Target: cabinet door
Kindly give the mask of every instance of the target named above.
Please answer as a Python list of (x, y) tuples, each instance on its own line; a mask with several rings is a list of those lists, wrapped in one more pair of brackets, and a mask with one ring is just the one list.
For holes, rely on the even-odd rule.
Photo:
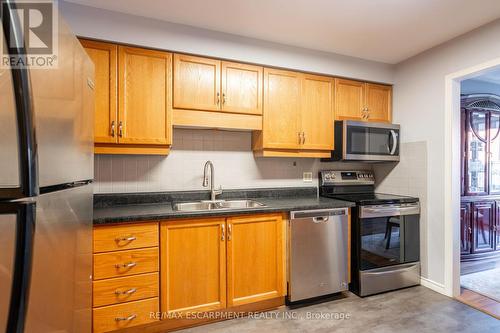
[(488, 135), (489, 139), (489, 194), (500, 194), (500, 114), (498, 113), (490, 112), (489, 126), (490, 130)]
[(249, 65), (229, 62), (222, 62), (222, 111), (237, 113), (252, 114), (262, 114), (262, 82), (263, 68), (258, 66)]
[(475, 253), (488, 252), (494, 250), (494, 237), (495, 215), (495, 202), (475, 202), (473, 205), (474, 208), (473, 213), (472, 227), (473, 233), (472, 252)]
[(333, 104), (334, 82), (333, 78), (311, 75), (304, 75), (302, 82), (302, 92), (301, 99), (302, 103), (301, 116), (301, 128), (303, 132), (303, 143), (300, 149), (333, 150)]
[(364, 82), (340, 79), (335, 79), (335, 120), (364, 120), (363, 117), (364, 114), (363, 109), (365, 108), (364, 103)]
[(220, 60), (178, 54), (174, 54), (174, 76), (173, 87), (174, 91), (173, 104), (174, 108), (216, 111), (220, 110), (220, 104), (221, 100), (220, 91), (220, 78), (221, 64)]
[(465, 176), (465, 195), (487, 195), (488, 173), (488, 161), (487, 146), (488, 138), (487, 119), (488, 113), (481, 111), (474, 111), (467, 114), (466, 139), (466, 154), (467, 158), (465, 166), (466, 167)]
[(496, 201), (496, 207), (495, 226), (495, 248), (496, 250), (500, 250), (500, 201)]
[(171, 88), (171, 53), (123, 46), (119, 46), (119, 115), (118, 134), (120, 143), (135, 144), (171, 144), (170, 100)]
[(162, 222), (161, 227), (161, 305), (162, 311), (169, 313), (175, 312), (204, 311), (226, 308), (226, 258), (225, 219), (221, 219), (210, 219)]
[(392, 105), (392, 88), (391, 86), (366, 83), (365, 90), (365, 105), (367, 109), (367, 120), (374, 122), (391, 122), (391, 117), (392, 113), (391, 109)]
[(117, 133), (117, 88), (117, 45), (103, 42), (99, 42), (81, 39), (80, 42), (93, 62), (95, 67), (95, 103), (94, 126), (94, 141), (98, 143), (116, 143), (118, 138)]
[(228, 232), (227, 239), (228, 304), (228, 306), (235, 306), (283, 296), (285, 292), (285, 241), (284, 226), (281, 216), (276, 214), (242, 217), (232, 217), (227, 219)]
[(300, 98), (301, 73), (265, 68), (264, 71), (264, 104), (263, 125), (263, 148), (294, 149), (299, 148), (300, 137), (299, 136), (300, 111), (301, 107)]
[(471, 220), (470, 203), (462, 203), (460, 211), (461, 233), (461, 254), (470, 254), (471, 250), (471, 241), (472, 231)]

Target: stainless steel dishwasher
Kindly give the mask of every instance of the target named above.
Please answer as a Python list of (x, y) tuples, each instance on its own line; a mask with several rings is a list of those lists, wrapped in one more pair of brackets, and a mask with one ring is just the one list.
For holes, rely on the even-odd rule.
[(291, 303), (308, 299), (340, 292), (348, 289), (348, 208), (328, 209), (291, 212), (290, 220), (289, 267), (289, 285), (288, 302)]

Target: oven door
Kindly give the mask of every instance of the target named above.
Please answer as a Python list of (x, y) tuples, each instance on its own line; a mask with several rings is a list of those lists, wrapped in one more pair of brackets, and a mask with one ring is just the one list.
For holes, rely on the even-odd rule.
[(360, 207), (359, 232), (359, 269), (362, 271), (395, 265), (419, 261), (420, 244), (419, 237), (419, 203), (411, 203), (413, 204), (366, 206)]
[(348, 121), (343, 121), (343, 160), (387, 161), (399, 161), (399, 140), (400, 132), (399, 125), (380, 123), (372, 123)]

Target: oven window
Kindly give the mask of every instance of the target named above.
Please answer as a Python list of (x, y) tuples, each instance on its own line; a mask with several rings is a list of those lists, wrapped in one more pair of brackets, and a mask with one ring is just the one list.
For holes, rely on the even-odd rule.
[(388, 217), (366, 218), (360, 220), (360, 269), (365, 270), (398, 264), (404, 262), (403, 254), (401, 248), (401, 225), (402, 219), (398, 216)]

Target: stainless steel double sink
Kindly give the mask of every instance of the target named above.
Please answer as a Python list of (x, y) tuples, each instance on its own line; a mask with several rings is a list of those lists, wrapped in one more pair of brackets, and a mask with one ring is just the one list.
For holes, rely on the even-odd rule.
[(254, 200), (245, 199), (243, 200), (227, 200), (205, 201), (187, 202), (179, 203), (175, 203), (172, 208), (176, 211), (204, 211), (221, 210), (244, 209), (248, 209), (266, 207), (266, 205)]

